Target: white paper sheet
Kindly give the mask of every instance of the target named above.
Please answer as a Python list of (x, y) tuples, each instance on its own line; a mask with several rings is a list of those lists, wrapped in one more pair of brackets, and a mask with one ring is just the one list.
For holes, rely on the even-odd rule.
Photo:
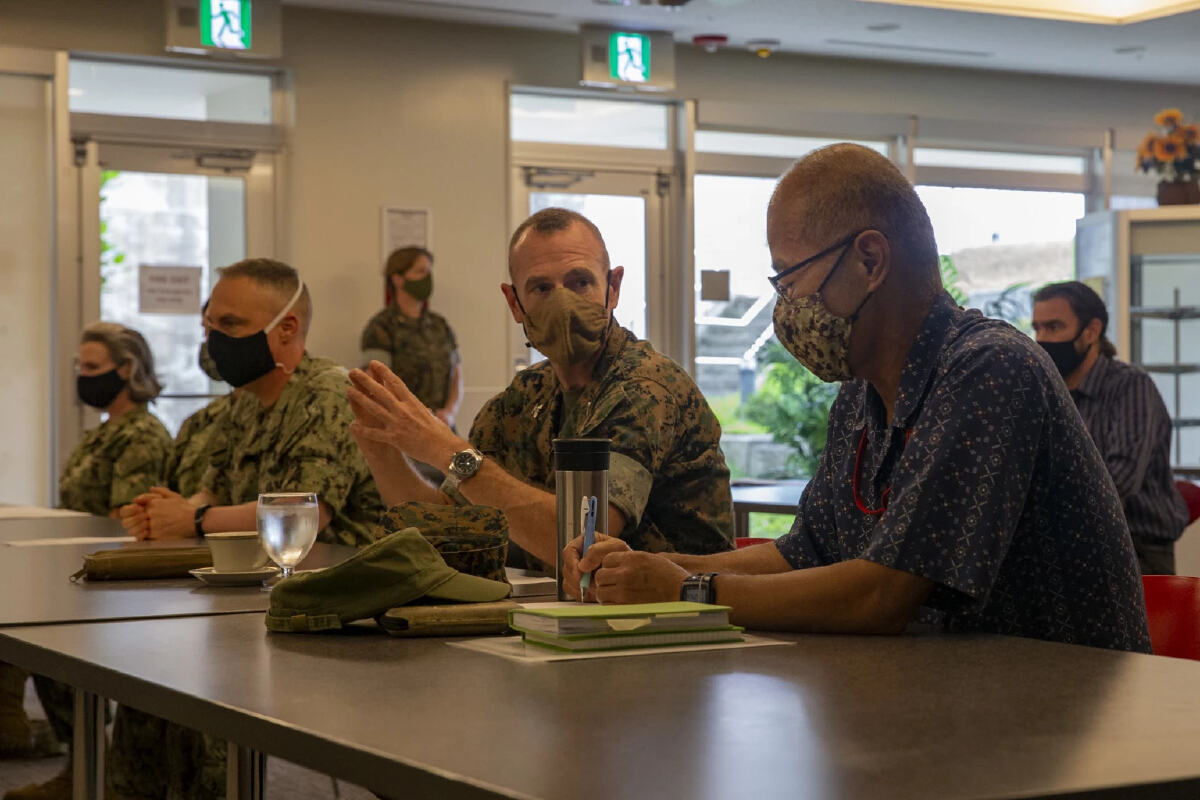
[(744, 642), (717, 643), (593, 652), (560, 652), (533, 645), (526, 645), (518, 635), (502, 637), (490, 637), (447, 643), (451, 646), (497, 656), (510, 660), (528, 664), (562, 661), (620, 657), (647, 656), (668, 653), (691, 652), (701, 650), (722, 650), (781, 645), (792, 645), (793, 643), (744, 634)]
[(89, 516), (84, 513), (60, 509), (44, 508), (29, 506), (10, 506), (0, 505), (0, 520), (9, 519), (29, 519), (63, 517), (70, 517)]
[(508, 567), (506, 573), (509, 581), (513, 587), (513, 597), (524, 597), (554, 595), (556, 591), (556, 582), (554, 578), (540, 575), (530, 575), (526, 570)]
[(25, 540), (6, 542), (8, 546), (20, 547), (41, 546), (56, 546), (87, 545), (117, 543), (127, 543), (137, 541), (134, 536), (119, 536), (117, 537), (75, 537)]

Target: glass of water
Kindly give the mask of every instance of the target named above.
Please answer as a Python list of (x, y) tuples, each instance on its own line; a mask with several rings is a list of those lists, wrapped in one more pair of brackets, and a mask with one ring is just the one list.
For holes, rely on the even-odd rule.
[(295, 568), (309, 552), (316, 540), (319, 524), (319, 507), (316, 493), (272, 493), (259, 495), (257, 507), (257, 527), (260, 539), (267, 554), (282, 570), (281, 580), (289, 578)]

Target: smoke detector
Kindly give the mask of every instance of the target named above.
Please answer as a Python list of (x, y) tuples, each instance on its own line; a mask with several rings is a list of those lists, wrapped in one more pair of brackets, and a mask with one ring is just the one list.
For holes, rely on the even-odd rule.
[(747, 49), (753, 52), (761, 58), (767, 58), (782, 45), (779, 39), (753, 39), (746, 43)]
[(704, 34), (693, 37), (693, 44), (702, 48), (709, 53), (714, 53), (728, 44), (728, 36), (721, 34)]

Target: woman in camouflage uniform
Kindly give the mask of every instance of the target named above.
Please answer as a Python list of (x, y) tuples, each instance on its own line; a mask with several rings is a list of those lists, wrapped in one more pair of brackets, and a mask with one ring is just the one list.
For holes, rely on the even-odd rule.
[[(164, 466), (172, 447), (171, 435), (145, 405), (158, 396), (162, 388), (155, 376), (153, 358), (149, 347), (142, 334), (118, 324), (99, 322), (86, 327), (81, 337), (77, 391), (81, 401), (107, 414), (107, 419), (87, 434), (71, 453), (60, 479), (60, 507), (101, 516), (115, 517), (118, 509), (160, 482)], [(73, 719), (73, 689), (39, 675), (35, 677), (38, 693), (57, 740), (70, 743)], [(0, 665), (0, 718), (3, 722), (3, 739), (19, 739), (20, 725), (30, 726), (23, 712), (16, 719), (6, 706), (24, 697), (24, 673), (9, 665)], [(48, 784), (10, 791), (5, 797), (16, 800), (26, 797), (71, 797), (70, 765), (65, 772)]]
[(106, 413), (109, 419), (86, 435), (73, 451), (60, 478), (60, 507), (102, 516), (116, 517), (118, 509), (160, 482), (164, 466), (172, 447), (172, 438), (163, 424), (147, 409), (146, 404), (158, 396), (162, 388), (155, 376), (153, 358), (148, 345), (139, 332), (114, 323), (99, 322), (88, 326), (83, 333), (79, 354), (78, 390), (81, 401)]
[(361, 343), (363, 367), (374, 359), (388, 365), (422, 403), (451, 428), (455, 427), (456, 416), (461, 402), (463, 374), (455, 336), (444, 317), (429, 310), (428, 301), (432, 291), (432, 254), (423, 248), (407, 247), (392, 252), (385, 265), (385, 292), (388, 298), (388, 306), (372, 318), (363, 331)]

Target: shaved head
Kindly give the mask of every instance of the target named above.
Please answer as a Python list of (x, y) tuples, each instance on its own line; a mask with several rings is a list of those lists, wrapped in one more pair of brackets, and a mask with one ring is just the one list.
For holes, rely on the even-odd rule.
[(923, 278), (941, 285), (937, 247), (930, 219), (913, 186), (893, 163), (874, 150), (856, 144), (840, 143), (814, 151), (793, 165), (777, 184), (768, 209), (768, 236), (770, 240), (802, 243), (814, 249), (823, 249), (858, 231), (876, 230), (883, 234), (908, 278)]

